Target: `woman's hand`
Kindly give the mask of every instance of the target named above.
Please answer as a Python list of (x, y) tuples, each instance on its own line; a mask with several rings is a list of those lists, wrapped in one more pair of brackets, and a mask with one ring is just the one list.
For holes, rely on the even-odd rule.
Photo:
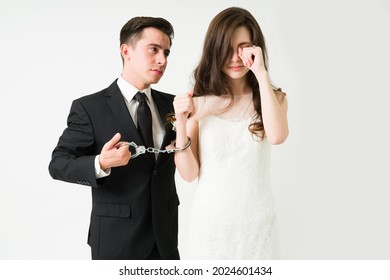
[(193, 112), (193, 90), (190, 91), (184, 94), (177, 95), (175, 96), (173, 104), (175, 112), (176, 122), (181, 122), (179, 123), (186, 122), (186, 121), (191, 113)]
[(263, 57), (262, 50), (259, 46), (255, 46), (251, 47), (239, 48), (239, 52), (238, 54), (245, 66), (255, 73), (261, 72), (262, 71), (266, 71), (266, 70)]

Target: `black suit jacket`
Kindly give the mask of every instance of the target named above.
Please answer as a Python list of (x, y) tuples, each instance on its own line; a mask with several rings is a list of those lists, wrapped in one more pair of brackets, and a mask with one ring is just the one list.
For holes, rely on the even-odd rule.
[[(101, 152), (103, 145), (113, 137), (115, 133), (120, 132), (122, 136), (121, 141), (132, 141), (139, 145), (144, 145), (129, 112), (115, 80), (108, 88), (94, 94), (73, 101), (67, 122), (67, 126), (54, 149), (49, 167), (49, 172), (54, 179), (90, 186), (92, 191), (92, 208), (88, 242), (91, 247), (93, 259), (145, 259), (151, 251), (155, 242), (162, 258), (174, 253), (177, 249), (178, 213), (179, 200), (177, 195), (174, 178), (175, 170), (173, 154), (160, 153), (153, 165), (147, 157), (142, 155), (130, 160), (127, 166), (112, 168), (110, 176), (96, 180), (94, 168), (94, 158)], [(173, 112), (173, 95), (160, 92), (152, 89), (152, 96), (164, 126), (166, 114)], [(176, 136), (169, 122), (165, 127), (165, 135), (161, 148), (165, 148)]]

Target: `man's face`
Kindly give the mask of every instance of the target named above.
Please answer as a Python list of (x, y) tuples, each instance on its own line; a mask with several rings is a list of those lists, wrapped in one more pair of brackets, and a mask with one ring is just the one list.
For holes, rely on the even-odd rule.
[(130, 74), (130, 82), (139, 89), (143, 89), (158, 82), (163, 75), (164, 72), (167, 65), (167, 58), (170, 52), (170, 39), (166, 34), (158, 29), (151, 27), (144, 29), (140, 37), (136, 43), (135, 41), (134, 46), (128, 45), (127, 58), (126, 57), (124, 66), (126, 71)]

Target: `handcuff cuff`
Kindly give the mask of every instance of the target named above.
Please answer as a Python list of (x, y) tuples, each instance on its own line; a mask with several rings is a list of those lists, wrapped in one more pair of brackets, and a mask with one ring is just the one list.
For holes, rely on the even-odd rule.
[(135, 149), (135, 153), (132, 153), (131, 158), (132, 159), (137, 157), (142, 154), (145, 154), (146, 152), (151, 153), (166, 153), (168, 154), (174, 152), (178, 152), (182, 151), (186, 149), (190, 146), (192, 142), (190, 137), (187, 137), (188, 141), (187, 142), (182, 148), (177, 148), (175, 145), (177, 140), (173, 140), (170, 145), (167, 146), (165, 150), (163, 150), (156, 148), (152, 147), (138, 146), (136, 143), (132, 142), (122, 142), (120, 146), (127, 145), (131, 146)]

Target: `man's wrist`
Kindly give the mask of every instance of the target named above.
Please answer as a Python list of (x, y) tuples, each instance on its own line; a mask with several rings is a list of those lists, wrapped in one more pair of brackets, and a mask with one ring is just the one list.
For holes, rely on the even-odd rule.
[(100, 163), (100, 155), (97, 155), (95, 158), (95, 172), (96, 178), (102, 178), (110, 175), (111, 172), (111, 168), (109, 168), (103, 169)]

